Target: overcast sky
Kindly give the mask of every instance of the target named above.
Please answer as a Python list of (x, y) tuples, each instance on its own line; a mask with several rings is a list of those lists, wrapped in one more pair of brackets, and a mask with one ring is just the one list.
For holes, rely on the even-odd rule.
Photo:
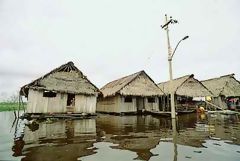
[(188, 74), (194, 74), (197, 79), (206, 79), (232, 73), (235, 73), (236, 78), (240, 79), (240, 25), (239, 20), (240, 12), (239, 8), (240, 4), (240, 0), (122, 0), (20, 0), (0, 0), (0, 99), (4, 99), (22, 86), (43, 75), (53, 69), (69, 61), (73, 61), (76, 66), (96, 85), (100, 88), (110, 81), (133, 73), (144, 69), (154, 81), (158, 83), (169, 79), (168, 70), (166, 32), (161, 29), (160, 25), (164, 24), (165, 15), (166, 13), (179, 21), (180, 24), (170, 25), (170, 40), (173, 49), (176, 46), (177, 42), (188, 34), (190, 37), (179, 45), (173, 60), (173, 72), (174, 78)]

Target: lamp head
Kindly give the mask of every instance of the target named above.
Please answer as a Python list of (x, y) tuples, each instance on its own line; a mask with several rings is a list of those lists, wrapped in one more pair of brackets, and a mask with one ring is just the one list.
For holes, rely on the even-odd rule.
[(185, 36), (182, 40), (187, 40), (185, 39), (189, 38), (189, 36)]

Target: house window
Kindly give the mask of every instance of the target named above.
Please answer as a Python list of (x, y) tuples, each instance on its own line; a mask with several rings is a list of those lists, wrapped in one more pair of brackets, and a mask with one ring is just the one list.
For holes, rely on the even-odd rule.
[(151, 97), (148, 98), (148, 103), (155, 103), (155, 98)]
[(128, 96), (124, 98), (124, 102), (132, 102), (132, 97)]
[(75, 106), (75, 95), (73, 94), (68, 94), (67, 101), (67, 106)]
[(56, 92), (50, 91), (44, 91), (43, 93), (43, 97), (56, 97)]

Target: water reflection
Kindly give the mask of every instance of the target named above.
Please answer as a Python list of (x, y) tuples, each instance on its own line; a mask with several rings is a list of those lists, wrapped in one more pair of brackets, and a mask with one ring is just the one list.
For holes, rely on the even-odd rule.
[[(24, 161), (30, 161), (75, 160), (105, 160), (136, 160), (166, 160), (177, 161), (189, 159), (200, 160), (206, 156), (210, 157), (214, 156), (215, 160), (233, 160), (239, 157), (240, 150), (239, 149), (240, 138), (239, 134), (240, 130), (240, 125), (238, 116), (211, 115), (200, 116), (196, 114), (179, 116), (174, 122), (171, 118), (166, 118), (147, 116), (122, 116), (100, 115), (96, 118), (79, 120), (52, 120), (41, 122), (37, 120), (29, 122), (23, 120), (18, 122), (18, 126), (19, 131), (16, 133), (10, 133), (15, 138), (14, 142), (10, 139), (9, 143), (14, 145), (8, 146), (0, 147), (0, 161), (3, 154), (8, 159), (8, 155), (21, 156), (19, 158)], [(219, 149), (226, 152), (218, 154)], [(9, 154), (1, 152), (10, 150)], [(4, 131), (5, 134), (9, 134), (10, 131)], [(4, 143), (2, 140), (0, 136), (0, 143)], [(11, 123), (9, 123), (9, 128), (11, 127)]]
[(172, 126), (173, 138), (174, 152), (174, 159), (172, 160), (177, 161), (177, 157), (178, 153), (177, 148), (177, 119), (172, 119)]
[(153, 154), (150, 150), (154, 148), (158, 145), (160, 141), (161, 135), (160, 131), (161, 125), (165, 128), (169, 127), (169, 120), (164, 120), (161, 124), (159, 119), (148, 116), (123, 116), (125, 117), (117, 116), (102, 116), (97, 119), (97, 124), (99, 132), (103, 135), (104, 134), (102, 141), (109, 142), (117, 145), (111, 147), (114, 149), (128, 150), (136, 153), (138, 155), (133, 159), (144, 160), (149, 160), (152, 156), (156, 156), (158, 154)]
[(14, 120), (13, 125), (13, 127), (16, 120), (16, 123), (14, 135), (14, 144), (12, 148), (13, 152), (13, 156), (21, 156), (22, 154), (22, 150), (25, 144), (25, 143), (23, 139), (25, 132), (24, 133), (25, 129), (25, 126), (29, 124), (30, 124), (28, 120), (23, 118), (19, 118), (21, 119), (17, 119), (17, 122), (16, 119)]
[(25, 157), (21, 160), (26, 161), (31, 160), (38, 161), (67, 160), (77, 160), (78, 157), (94, 154), (93, 144), (96, 140), (96, 123), (95, 119), (85, 119), (83, 120), (61, 120), (51, 123), (39, 123), (39, 129), (33, 132), (29, 129), (26, 129), (24, 139), (25, 143), (26, 143), (24, 148), (25, 154), (24, 152)]

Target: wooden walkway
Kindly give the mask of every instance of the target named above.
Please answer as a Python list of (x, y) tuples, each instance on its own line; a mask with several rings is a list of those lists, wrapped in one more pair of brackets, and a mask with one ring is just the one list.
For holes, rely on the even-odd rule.
[(24, 118), (28, 118), (30, 117), (32, 119), (44, 119), (51, 118), (66, 119), (80, 119), (93, 118), (91, 117), (96, 116), (96, 114), (92, 114), (78, 113), (59, 113), (47, 114), (43, 113), (45, 114), (27, 113), (23, 115)]
[(171, 117), (171, 112), (167, 111), (166, 112), (162, 111), (145, 111), (148, 113), (152, 115), (158, 116)]

